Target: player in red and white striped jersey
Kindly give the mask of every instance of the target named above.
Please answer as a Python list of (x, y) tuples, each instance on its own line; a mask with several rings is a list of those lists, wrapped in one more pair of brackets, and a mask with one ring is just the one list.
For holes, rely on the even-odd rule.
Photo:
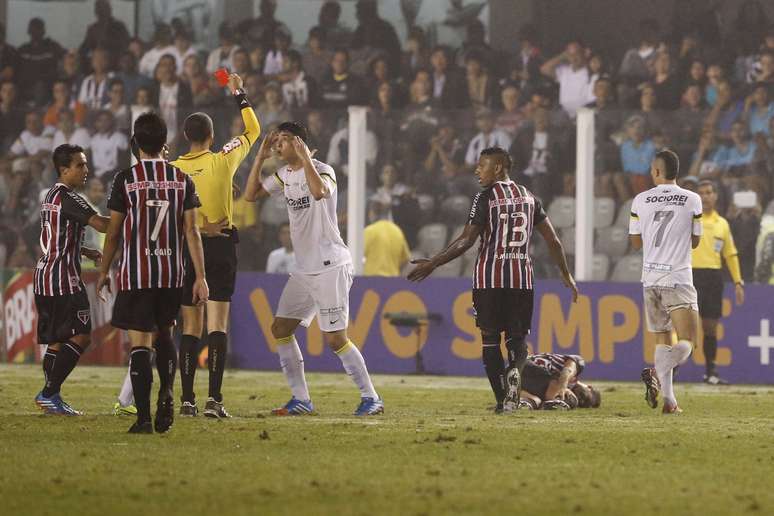
[[(473, 302), (476, 314), (476, 322), (482, 333), (484, 366), (497, 402), (496, 411), (518, 409), (521, 371), (527, 357), (526, 335), (530, 332), (534, 298), (532, 265), (529, 255), (529, 246), (533, 229), (537, 229), (546, 241), (552, 258), (560, 268), (564, 282), (572, 291), (573, 301), (577, 300), (578, 291), (568, 267), (562, 246), (538, 199), (525, 188), (510, 179), (511, 158), (503, 148), (494, 147), (482, 150), (475, 173), (483, 189), (474, 199), (468, 222), (462, 234), (440, 253), (430, 259), (416, 260), (417, 267), (409, 273), (408, 280), (421, 281), (430, 275), (434, 269), (462, 255), (480, 239), (480, 245), (474, 273)], [(503, 331), (508, 352), (508, 367), (507, 374), (500, 351), (500, 342)]]
[(117, 279), (118, 291), (113, 309), (112, 326), (127, 330), (132, 347), (130, 366), (132, 384), (137, 410), (137, 422), (129, 429), (130, 433), (152, 433), (150, 410), (150, 393), (152, 378), (150, 354), (153, 338), (158, 338), (155, 346), (160, 385), (155, 427), (157, 432), (167, 432), (172, 425), (174, 408), (172, 390), (177, 360), (171, 332), (181, 304), (184, 269), (182, 245), (187, 245), (194, 267), (196, 278), (193, 287), (193, 302), (206, 302), (208, 295), (201, 240), (196, 223), (196, 207), (200, 205), (192, 179), (161, 157), (168, 133), (164, 122), (156, 113), (146, 113), (135, 120), (133, 146), (140, 159), (134, 167), (120, 172), (115, 178), (108, 206), (112, 214), (103, 250), (104, 257), (98, 287), (100, 294), (104, 287), (111, 288), (109, 272), (121, 238), (124, 244)]
[(98, 250), (85, 248), (81, 245), (86, 225), (104, 233), (108, 226), (108, 218), (98, 215), (75, 190), (85, 183), (88, 173), (88, 168), (84, 148), (66, 144), (56, 148), (53, 154), (53, 161), (58, 177), (57, 183), (48, 191), (41, 206), (41, 225), (40, 244), (43, 253), (35, 267), (33, 287), (38, 318), (38, 343), (48, 345), (43, 361), (45, 384), (43, 389), (36, 397), (36, 404), (47, 413), (70, 415), (80, 414), (64, 402), (59, 394), (61, 386), (90, 342), (91, 323), (89, 302), (81, 277), (81, 255), (97, 261), (102, 257)]

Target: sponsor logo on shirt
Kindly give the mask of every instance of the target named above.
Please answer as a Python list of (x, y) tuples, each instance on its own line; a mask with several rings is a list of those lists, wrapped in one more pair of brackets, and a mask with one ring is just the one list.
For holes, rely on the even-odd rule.
[(297, 211), (309, 208), (311, 205), (310, 198), (308, 195), (300, 198), (296, 199), (287, 198), (288, 207), (294, 211)]
[(184, 189), (186, 184), (182, 181), (141, 181), (127, 184), (126, 188), (128, 192), (139, 190), (156, 189)]
[(666, 205), (671, 205), (684, 206), (688, 199), (688, 195), (673, 194), (668, 195), (652, 195), (645, 198), (645, 203), (666, 203)]
[(489, 201), (489, 206), (490, 208), (499, 206), (508, 205), (524, 204), (525, 203), (530, 204), (534, 204), (534, 199), (530, 197), (518, 197), (514, 198), (495, 199)]
[(672, 270), (672, 265), (668, 264), (663, 264), (651, 262), (645, 262), (644, 265), (644, 269), (649, 271), (664, 272), (668, 272)]

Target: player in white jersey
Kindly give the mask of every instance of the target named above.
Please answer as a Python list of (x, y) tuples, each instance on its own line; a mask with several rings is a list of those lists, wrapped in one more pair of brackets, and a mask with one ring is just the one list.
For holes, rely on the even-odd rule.
[[(656, 153), (651, 165), (651, 174), (655, 187), (637, 195), (632, 203), (629, 235), (634, 249), (643, 249), (643, 267), (644, 307), (647, 329), (656, 336), (655, 367), (643, 369), (642, 379), (646, 387), (646, 400), (652, 409), (657, 407), (659, 389), (663, 394), (663, 413), (672, 414), (681, 412), (674, 395), (672, 381), (674, 368), (686, 361), (692, 352), (698, 329), (698, 313), (697, 294), (693, 284), (691, 261), (691, 249), (699, 245), (702, 229), (701, 221), (702, 211), (701, 198), (695, 193), (677, 186), (676, 181), (679, 169), (678, 155), (668, 149)], [(672, 328), (677, 332), (678, 343), (672, 346)]]
[[(316, 315), (326, 342), (341, 360), (345, 370), (360, 389), (361, 401), (354, 414), (363, 416), (383, 413), (384, 405), (374, 388), (364, 360), (359, 350), (348, 338), (349, 292), (353, 279), (352, 255), (339, 234), (336, 210), (337, 188), (334, 170), (328, 165), (313, 158), (306, 144), (307, 130), (296, 122), (285, 122), (265, 138), (260, 148), (248, 180), (244, 198), (251, 200), (271, 195), (284, 195), (287, 203), (290, 225), (291, 238), (296, 258), (296, 271), (292, 273), (282, 293), (272, 327), (282, 368), (291, 389), (292, 397), (286, 405), (273, 411), (274, 415), (298, 415), (312, 413), (313, 408), (304, 374), (303, 357), (293, 334), (299, 325), (308, 326)], [(288, 164), (262, 182), (260, 175), (263, 164), (273, 151)]]

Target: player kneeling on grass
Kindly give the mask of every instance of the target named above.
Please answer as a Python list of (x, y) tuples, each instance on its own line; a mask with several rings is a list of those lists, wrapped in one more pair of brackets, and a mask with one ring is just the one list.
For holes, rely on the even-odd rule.
[[(432, 258), (413, 261), (417, 266), (407, 275), (410, 281), (422, 281), (438, 267), (462, 255), (480, 239), (480, 246), (474, 270), (473, 285), (473, 299), (476, 321), (482, 335), (484, 367), (496, 400), (495, 413), (518, 410), (521, 373), (528, 355), (526, 339), (531, 327), (534, 298), (533, 270), (528, 248), (535, 227), (547, 243), (552, 258), (561, 270), (563, 281), (572, 292), (573, 301), (577, 301), (578, 291), (574, 280), (568, 269), (562, 245), (539, 200), (523, 186), (512, 181), (508, 176), (512, 163), (509, 154), (503, 148), (493, 147), (481, 151), (475, 173), (483, 190), (475, 196), (467, 224), (462, 234), (444, 250)], [(506, 370), (500, 348), (501, 335), (504, 331), (509, 364)]]
[[(358, 349), (347, 337), (349, 292), (353, 279), (353, 271), (350, 252), (339, 234), (336, 211), (337, 188), (334, 170), (329, 165), (313, 159), (306, 144), (307, 130), (300, 124), (286, 121), (264, 139), (252, 168), (245, 191), (245, 198), (250, 201), (271, 195), (283, 195), (287, 202), (291, 236), (297, 263), (296, 271), (290, 277), (282, 293), (272, 327), (282, 368), (291, 389), (292, 397), (286, 405), (273, 411), (274, 415), (298, 415), (311, 413), (313, 409), (304, 373), (303, 357), (294, 336), (298, 325), (308, 326), (316, 315), (326, 342), (341, 360), (345, 370), (359, 388), (362, 399), (354, 414), (358, 416), (381, 414), (384, 410), (383, 402), (375, 391), (363, 357)], [(262, 183), (260, 175), (263, 164), (273, 151), (288, 164)]]
[(98, 262), (102, 256), (99, 250), (81, 247), (86, 224), (103, 233), (107, 230), (109, 219), (97, 214), (75, 190), (85, 184), (88, 174), (88, 167), (83, 148), (73, 145), (65, 144), (56, 148), (53, 154), (54, 166), (58, 176), (56, 184), (47, 192), (41, 206), (41, 227), (40, 242), (43, 253), (35, 267), (33, 288), (38, 316), (38, 343), (48, 345), (43, 360), (45, 386), (35, 399), (36, 404), (47, 414), (66, 415), (82, 415), (61, 399), (60, 388), (90, 343), (91, 323), (89, 302), (81, 276), (81, 255)]
[(580, 355), (567, 355), (551, 353), (543, 353), (529, 356), (522, 373), (522, 384), (520, 408), (554, 410), (567, 410), (577, 408), (599, 408), (601, 401), (600, 392), (588, 385), (577, 380), (585, 367), (585, 360)]

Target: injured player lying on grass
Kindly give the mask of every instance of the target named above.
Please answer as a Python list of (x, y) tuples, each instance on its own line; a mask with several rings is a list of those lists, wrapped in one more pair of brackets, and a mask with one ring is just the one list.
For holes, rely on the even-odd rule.
[(522, 382), (520, 398), (520, 408), (528, 409), (561, 410), (568, 410), (576, 408), (598, 408), (602, 402), (600, 392), (589, 385), (579, 381), (579, 377), (585, 366), (585, 362), (581, 356), (550, 353), (543, 353), (528, 356), (522, 375)]

